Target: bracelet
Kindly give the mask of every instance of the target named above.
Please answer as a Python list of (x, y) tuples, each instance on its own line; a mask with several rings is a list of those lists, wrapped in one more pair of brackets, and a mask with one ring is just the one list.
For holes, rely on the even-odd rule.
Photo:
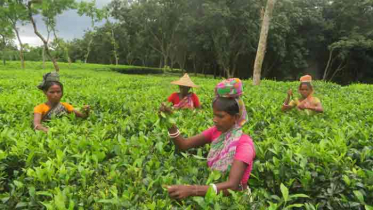
[(213, 187), (215, 194), (218, 194), (218, 190), (216, 185), (214, 184), (209, 184)]
[(197, 185), (195, 185), (194, 188), (195, 193), (194, 193), (196, 197), (198, 194)]
[(169, 137), (172, 138), (177, 138), (180, 134), (180, 130), (179, 132), (178, 128), (176, 132), (171, 134), (172, 133), (168, 132)]

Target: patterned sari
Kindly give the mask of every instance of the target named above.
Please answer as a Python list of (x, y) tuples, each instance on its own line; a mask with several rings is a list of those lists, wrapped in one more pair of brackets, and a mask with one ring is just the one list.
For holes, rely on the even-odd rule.
[(226, 132), (221, 134), (216, 140), (211, 143), (211, 146), (210, 151), (207, 158), (209, 167), (215, 170), (222, 171), (222, 172), (227, 171), (233, 162), (238, 142), (242, 135), (242, 128), (236, 125), (233, 128)]
[(60, 102), (59, 104), (52, 108), (43, 116), (41, 121), (50, 121), (54, 116), (59, 117), (69, 112), (67, 110)]
[(319, 98), (313, 96), (313, 94), (312, 92), (309, 96), (301, 101), (297, 98), (289, 102), (289, 105), (293, 107), (297, 107), (297, 110), (306, 113), (308, 115), (312, 115), (317, 113), (313, 110), (307, 109), (302, 110), (298, 108), (299, 106), (304, 105), (312, 105), (314, 106), (318, 104), (319, 103), (321, 103)]
[(179, 109), (192, 109), (194, 108), (194, 104), (192, 98), (192, 94), (189, 94), (183, 98), (179, 103), (174, 105), (174, 108)]

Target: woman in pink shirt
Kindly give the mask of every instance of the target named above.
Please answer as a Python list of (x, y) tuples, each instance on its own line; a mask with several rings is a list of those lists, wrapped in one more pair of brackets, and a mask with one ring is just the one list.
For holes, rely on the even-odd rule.
[[(171, 198), (182, 199), (191, 196), (204, 196), (211, 185), (216, 193), (220, 193), (229, 194), (228, 190), (240, 191), (248, 189), (247, 184), (252, 168), (254, 157), (255, 159), (255, 151), (253, 143), (250, 137), (242, 132), (242, 127), (247, 120), (247, 113), (243, 102), (240, 97), (242, 94), (242, 83), (239, 79), (233, 78), (219, 83), (215, 88), (216, 97), (212, 103), (214, 118), (214, 126), (195, 136), (187, 138), (182, 137), (178, 129), (175, 125), (169, 128), (169, 135), (178, 149), (184, 151), (193, 148), (202, 146), (206, 144), (212, 144), (207, 159), (207, 164), (211, 169), (230, 173), (227, 181), (209, 185), (177, 185), (169, 186), (168, 191)], [(169, 108), (162, 105), (160, 111), (167, 112), (172, 112)]]

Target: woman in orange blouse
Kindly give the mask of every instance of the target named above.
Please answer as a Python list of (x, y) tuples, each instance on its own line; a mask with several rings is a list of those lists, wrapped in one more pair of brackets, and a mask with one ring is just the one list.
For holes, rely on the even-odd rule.
[(305, 75), (300, 78), (300, 82), (299, 91), (301, 98), (297, 98), (292, 100), (289, 98), (293, 97), (293, 93), (291, 89), (287, 91), (287, 97), (282, 107), (282, 111), (286, 111), (296, 107), (297, 109), (301, 111), (303, 110), (307, 115), (311, 115), (316, 113), (320, 113), (324, 112), (321, 102), (318, 98), (313, 96), (314, 91), (313, 87), (311, 83), (313, 78), (309, 75)]
[(48, 128), (40, 124), (44, 121), (49, 121), (52, 117), (56, 116), (60, 116), (66, 113), (74, 113), (77, 117), (86, 118), (89, 116), (90, 107), (87, 105), (83, 107), (83, 112), (77, 111), (73, 106), (69, 104), (64, 102), (60, 102), (63, 95), (63, 85), (59, 81), (59, 77), (57, 73), (49, 73), (43, 76), (43, 82), (37, 87), (43, 91), (47, 98), (47, 102), (40, 104), (34, 108), (34, 117), (33, 124), (35, 130), (40, 130), (48, 133)]

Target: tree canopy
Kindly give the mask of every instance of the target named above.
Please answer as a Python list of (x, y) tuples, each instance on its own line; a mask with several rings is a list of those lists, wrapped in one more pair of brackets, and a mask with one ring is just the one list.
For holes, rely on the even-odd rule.
[[(92, 24), (82, 38), (63, 42), (69, 56), (61, 56), (61, 60), (65, 60), (70, 56), (73, 62), (78, 60), (93, 63), (141, 65), (143, 66), (179, 68), (189, 72), (212, 74), (218, 76), (247, 78), (252, 77), (256, 53), (258, 46), (260, 31), (267, 0), (113, 0), (103, 11), (95, 8), (95, 1), (83, 2), (75, 5), (79, 14), (91, 17)], [(261, 73), (262, 78), (281, 80), (294, 80), (305, 74), (311, 74), (314, 78), (346, 84), (354, 82), (373, 82), (373, 54), (371, 45), (373, 37), (373, 0), (340, 0), (336, 1), (324, 0), (277, 0), (269, 30), (266, 50)], [(54, 10), (43, 17), (52, 17), (69, 8), (57, 7), (63, 10)], [(107, 23), (98, 27), (95, 23), (105, 18)], [(73, 0), (66, 0), (67, 5), (72, 5)]]

